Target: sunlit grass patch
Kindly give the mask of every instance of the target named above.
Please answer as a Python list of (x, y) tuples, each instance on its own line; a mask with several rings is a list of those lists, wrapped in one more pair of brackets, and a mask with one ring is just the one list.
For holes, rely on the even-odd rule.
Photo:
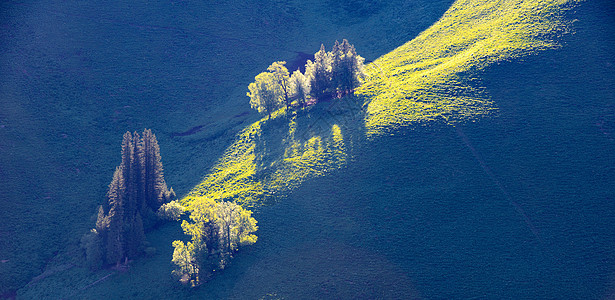
[[(321, 113), (317, 126), (299, 129), (301, 123), (310, 122), (309, 114), (289, 114), (283, 109), (274, 112), (270, 119), (264, 118), (245, 128), (206, 178), (181, 201), (186, 205), (202, 196), (219, 201), (234, 200), (248, 207), (259, 206), (267, 197), (290, 191), (306, 179), (323, 175), (344, 165), (349, 156), (344, 131), (360, 132), (362, 138), (381, 135), (412, 124), (423, 124), (437, 120), (450, 124), (474, 119), (494, 113), (498, 109), (481, 86), (476, 72), (490, 65), (559, 46), (558, 37), (568, 32), (570, 23), (563, 18), (563, 12), (581, 0), (512, 0), (508, 1), (460, 0), (454, 3), (439, 21), (412, 40), (366, 66), (367, 77), (363, 85), (356, 90), (359, 99), (365, 99), (365, 111), (330, 111), (323, 113), (318, 106), (309, 110)], [(334, 114), (361, 116), (364, 122), (336, 123)]]
[[(343, 166), (348, 156), (344, 142), (342, 128), (337, 124), (329, 125), (330, 111), (308, 108), (300, 112), (286, 114), (285, 109), (281, 109), (272, 114), (271, 119), (266, 117), (250, 125), (239, 134), (236, 140), (226, 151), (224, 155), (214, 167), (209, 175), (185, 197), (180, 201), (188, 208), (193, 201), (205, 198), (221, 201), (235, 201), (247, 207), (258, 206), (272, 196), (281, 195), (293, 189), (306, 179), (324, 175)], [(347, 114), (357, 113), (348, 110)]]
[(580, 0), (493, 1), (485, 0), (459, 0), (454, 3), (441, 19), (414, 39), (373, 62), (367, 67), (368, 79), (356, 92), (369, 100), (365, 121), (368, 136), (380, 135), (401, 126), (438, 119), (451, 123), (475, 118), (492, 113), (497, 108), (478, 84), (472, 81), (472, 73), (494, 63), (505, 61), (546, 49), (558, 47), (557, 37), (568, 31), (569, 25), (562, 17), (563, 11)]

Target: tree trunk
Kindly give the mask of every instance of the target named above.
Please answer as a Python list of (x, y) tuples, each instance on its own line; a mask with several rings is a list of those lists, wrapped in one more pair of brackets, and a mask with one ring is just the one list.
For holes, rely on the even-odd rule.
[(231, 253), (230, 240), (230, 225), (227, 225), (227, 248), (229, 253)]

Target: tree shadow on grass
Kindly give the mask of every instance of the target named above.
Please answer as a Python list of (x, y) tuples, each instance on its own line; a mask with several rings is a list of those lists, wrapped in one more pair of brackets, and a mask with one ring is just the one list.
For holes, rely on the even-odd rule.
[(352, 156), (353, 148), (365, 139), (365, 133), (363, 99), (351, 96), (336, 98), (286, 113), (280, 112), (271, 118), (262, 121), (260, 133), (254, 137), (254, 162), (256, 169), (254, 178), (261, 182), (264, 194), (263, 203), (274, 203), (280, 196), (284, 196), (298, 186), (304, 181), (315, 177), (324, 176), (337, 169), (344, 167)]

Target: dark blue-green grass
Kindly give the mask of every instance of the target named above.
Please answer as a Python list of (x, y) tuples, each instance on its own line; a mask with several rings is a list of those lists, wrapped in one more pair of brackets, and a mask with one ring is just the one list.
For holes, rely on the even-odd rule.
[[(181, 194), (188, 192), (223, 153), (239, 130), (259, 118), (249, 107), (245, 94), (248, 83), (274, 60), (295, 60), (298, 52), (313, 53), (322, 42), (330, 46), (335, 39), (349, 38), (366, 58), (373, 59), (412, 38), (439, 18), (453, 1), (387, 1), (380, 9), (341, 7), (330, 1), (304, 1), (300, 3), (273, 1), (246, 1), (244, 6), (220, 3), (214, 5), (173, 1), (157, 3), (133, 2), (81, 3), (12, 1), (0, 3), (0, 170), (0, 188), (0, 260), (8, 260), (0, 265), (0, 295), (8, 297), (39, 275), (47, 274), (20, 291), (23, 298), (60, 297), (97, 279), (80, 266), (78, 239), (94, 224), (93, 215), (104, 199), (107, 186), (115, 166), (119, 164), (119, 146), (123, 132), (151, 128), (159, 138), (168, 183)], [(160, 261), (170, 261), (170, 253), (161, 251), (176, 237), (156, 241)], [(171, 136), (204, 124), (202, 132), (186, 137)], [(155, 271), (162, 278), (169, 278), (170, 267), (167, 263)], [(164, 287), (175, 286), (171, 279)]]
[[(327, 176), (306, 181), (287, 198), (275, 205), (261, 208), (256, 215), (259, 222), (259, 243), (240, 252), (228, 269), (200, 288), (192, 290), (179, 287), (169, 275), (171, 267), (166, 258), (172, 251), (167, 240), (182, 237), (178, 227), (170, 225), (148, 236), (159, 250), (155, 257), (139, 261), (129, 273), (119, 274), (100, 284), (74, 294), (74, 298), (138, 298), (148, 297), (203, 298), (321, 298), (550, 299), (602, 299), (612, 297), (613, 287), (615, 230), (612, 225), (615, 220), (614, 194), (615, 178), (614, 162), (615, 134), (613, 59), (613, 6), (606, 1), (585, 2), (567, 15), (575, 20), (575, 34), (565, 37), (561, 49), (487, 68), (479, 74), (486, 91), (499, 109), (497, 116), (451, 127), (442, 122), (410, 129), (357, 146), (348, 166)], [(38, 291), (33, 288), (23, 290), (24, 299)]]

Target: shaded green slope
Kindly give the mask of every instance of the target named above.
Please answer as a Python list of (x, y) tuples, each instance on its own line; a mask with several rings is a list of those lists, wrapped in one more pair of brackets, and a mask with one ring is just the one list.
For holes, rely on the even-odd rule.
[[(403, 130), (392, 137), (380, 138), (355, 149), (353, 163), (331, 175), (307, 181), (282, 202), (262, 209), (259, 215), (259, 241), (249, 253), (238, 256), (238, 263), (211, 284), (225, 286), (229, 298), (258, 298), (269, 293), (282, 298), (357, 298), (488, 299), (609, 299), (613, 294), (615, 267), (615, 227), (615, 189), (614, 149), (615, 57), (612, 47), (615, 30), (612, 5), (609, 1), (584, 2), (566, 17), (580, 19), (575, 25), (579, 33), (561, 38), (564, 47), (485, 69), (478, 73), (493, 102), (498, 104), (498, 117), (448, 126), (442, 121), (414, 130)], [(535, 235), (510, 200), (519, 205), (536, 231)], [(511, 197), (506, 197), (494, 178)], [(481, 162), (491, 171), (491, 177), (484, 169)]]
[(205, 179), (182, 200), (183, 205), (189, 206), (191, 202), (203, 197), (223, 201), (234, 200), (250, 207), (261, 205), (264, 201), (272, 200), (277, 196), (281, 196), (297, 186), (306, 179), (324, 175), (345, 165), (348, 158), (352, 140), (359, 140), (361, 133), (355, 130), (361, 128), (362, 119), (357, 116), (361, 111), (360, 103), (355, 97), (339, 101), (324, 103), (295, 112), (286, 113), (284, 108), (273, 114), (271, 119), (263, 119), (256, 122), (241, 132), (232, 146), (228, 148), (224, 156)]
[[(188, 206), (200, 197), (212, 198), (216, 200), (233, 200), (252, 206), (262, 203), (266, 197), (285, 193), (307, 178), (323, 175), (329, 170), (337, 169), (344, 165), (352, 148), (344, 145), (344, 131), (355, 132), (354, 138), (356, 143), (364, 142), (367, 138), (394, 130), (400, 126), (442, 119), (449, 123), (471, 119), (492, 112), (496, 106), (473, 80), (472, 72), (493, 64), (558, 46), (557, 37), (566, 32), (569, 24), (563, 17), (563, 11), (579, 1), (500, 1), (458, 0), (441, 19), (414, 39), (366, 66), (369, 71), (367, 80), (357, 91), (358, 99), (335, 100), (330, 104), (319, 104), (320, 113), (313, 118), (308, 112), (302, 120), (280, 110), (273, 120), (262, 119), (245, 129), (206, 178), (181, 201)], [(296, 121), (308, 123), (317, 130), (300, 131), (300, 139), (296, 139)], [(259, 151), (257, 145), (265, 140), (268, 148)], [(265, 124), (271, 128), (268, 133), (261, 130)], [(349, 122), (362, 118), (364, 122)], [(328, 105), (336, 109), (323, 108)]]
[[(244, 198), (247, 195), (264, 195), (269, 192), (256, 185), (255, 182), (268, 182), (262, 178), (268, 178), (269, 182), (274, 182), (272, 175), (262, 176), (264, 166), (270, 166), (274, 162), (273, 168), (269, 169), (275, 174), (281, 166), (285, 166), (281, 172), (288, 172), (297, 167), (290, 167), (286, 164), (282, 164), (280, 158), (285, 156), (280, 153), (275, 154), (270, 152), (271, 155), (264, 155), (269, 158), (264, 159), (265, 163), (254, 164), (253, 174), (243, 173), (244, 174), (249, 175), (242, 178), (237, 171), (233, 172), (230, 168), (226, 179), (218, 181), (214, 184), (211, 180), (214, 177), (208, 177), (210, 180), (207, 184), (203, 185), (201, 189), (194, 191), (193, 195), (200, 195), (198, 194), (209, 195), (205, 191), (210, 184), (212, 186), (217, 185), (216, 189), (219, 193), (226, 184), (227, 181), (229, 185), (234, 185), (238, 182), (247, 182), (248, 189), (243, 190), (242, 192), (238, 192), (234, 195), (228, 194), (213, 194), (213, 198), (231, 198), (235, 197), (239, 200)], [(275, 147), (276, 151), (285, 150), (286, 147), (282, 140), (284, 137), (288, 136), (290, 129), (286, 121), (280, 121), (280, 123), (271, 127), (279, 131), (275, 135), (267, 131), (265, 122), (260, 123), (255, 130), (262, 131), (273, 141), (270, 143), (277, 143)], [(318, 130), (309, 135), (304, 139), (302, 138), (297, 140), (304, 149), (308, 148), (320, 149), (315, 147), (308, 147), (307, 141), (315, 137), (320, 137), (320, 139), (325, 141), (322, 153), (319, 151), (311, 151), (307, 153), (315, 153), (319, 155), (324, 155), (327, 145), (326, 141), (333, 141), (333, 134), (332, 125), (328, 122), (327, 127)], [(476, 99), (479, 109), (479, 115), (481, 110), (486, 111), (492, 111), (496, 106), (498, 98), (492, 98), (493, 102), (490, 102), (487, 96), (491, 96), (491, 93), (488, 95), (482, 92), (481, 93), (480, 84), (470, 84), (469, 86), (479, 88), (474, 88), (468, 93), (472, 99)], [(258, 143), (255, 141), (248, 141), (244, 143), (237, 140), (235, 145), (239, 146), (235, 150), (229, 149), (227, 153), (235, 153), (232, 155), (226, 156), (221, 160), (229, 162), (235, 160), (238, 162), (242, 160), (240, 159), (232, 158), (236, 155), (241, 156), (244, 150), (238, 150), (241, 149), (249, 149), (250, 145), (254, 145), (254, 150), (252, 155), (254, 155), (254, 160), (258, 162), (258, 158), (263, 152), (257, 150), (261, 149), (257, 147)], [(300, 178), (308, 178), (315, 175), (318, 176), (326, 173), (318, 171), (330, 168), (326, 164), (321, 164), (316, 168), (308, 165), (310, 170), (309, 172), (302, 173), (307, 175)], [(401, 117), (389, 118), (393, 120), (393, 124), (405, 124), (414, 120), (421, 120), (421, 118), (416, 118), (413, 113), (410, 113)], [(344, 155), (340, 155), (339, 158), (345, 158), (336, 160), (338, 163), (332, 166), (336, 168), (348, 161), (348, 158), (353, 156)], [(110, 284), (99, 288), (94, 289), (101, 294), (112, 293), (109, 288), (114, 286)], [(353, 125), (352, 129), (358, 132), (365, 132), (362, 126), (356, 127), (363, 122), (354, 122), (356, 126)], [(377, 130), (371, 132), (379, 133), (389, 130), (389, 127), (383, 126), (384, 127), (376, 126)], [(318, 159), (318, 157), (325, 158), (325, 156), (313, 156), (310, 159), (305, 161), (322, 161), (322, 159)], [(139, 281), (136, 274), (130, 284), (126, 284), (127, 287)], [(425, 115), (430, 116), (436, 115), (440, 112), (434, 110), (434, 111), (425, 113)], [(354, 148), (346, 146), (351, 144), (347, 141), (344, 143), (346, 152)], [(222, 279), (220, 280), (228, 286), (232, 286), (234, 283)], [(450, 110), (460, 110), (459, 105), (455, 106), (448, 106), (452, 108)], [(437, 86), (432, 86), (428, 89), (435, 91), (439, 91)], [(337, 124), (340, 128), (340, 133), (344, 133), (344, 126)], [(167, 262), (169, 258), (163, 258), (158, 260), (158, 262)], [(332, 184), (336, 181), (323, 181), (322, 184)], [(456, 86), (462, 91), (461, 86), (466, 85), (464, 80), (461, 84)], [(165, 274), (170, 270), (170, 266), (165, 266), (164, 270)], [(215, 172), (224, 172), (224, 168), (217, 169), (216, 167)], [(276, 185), (266, 184), (264, 186), (274, 187)], [(356, 116), (363, 116), (363, 113), (357, 113)], [(282, 190), (288, 189), (290, 187), (284, 186)], [(169, 251), (163, 251), (168, 257)], [(172, 286), (173, 282), (164, 282)], [(372, 182), (359, 181), (363, 184)], [(467, 116), (477, 116), (477, 114), (470, 114)], [(449, 120), (460, 120), (453, 117)], [(160, 245), (166, 243), (166, 241), (161, 241)], [(229, 189), (229, 191), (233, 192), (234, 188)], [(431, 119), (436, 117), (430, 117), (424, 119)], [(88, 281), (83, 281), (84, 286)], [(343, 134), (344, 138), (346, 138), (347, 134)], [(227, 295), (224, 291), (221, 295)], [(251, 164), (249, 157), (247, 161)], [(222, 163), (217, 166), (224, 166)], [(328, 104), (321, 108), (326, 108)], [(265, 230), (262, 226), (260, 230)], [(248, 146), (245, 148), (240, 148), (244, 146)], [(442, 97), (441, 93), (438, 97)], [(80, 293), (88, 293), (86, 291)], [(501, 106), (497, 104), (498, 108)], [(332, 147), (329, 149), (336, 149)], [(236, 181), (232, 178), (238, 179)], [(323, 190), (323, 192), (329, 192), (324, 190)], [(256, 200), (261, 199), (257, 197)], [(527, 81), (531, 83), (531, 80)], [(478, 92), (478, 98), (476, 95)], [(378, 145), (382, 147), (384, 145)], [(403, 150), (403, 147), (399, 148)], [(298, 158), (300, 156), (294, 156)], [(237, 169), (241, 171), (241, 168)], [(283, 178), (282, 176), (277, 178)], [(425, 197), (426, 200), (429, 197)], [(283, 221), (281, 225), (284, 225)], [(261, 225), (265, 225), (262, 222)], [(147, 267), (143, 268), (147, 270)], [(380, 129), (385, 129), (381, 131)], [(300, 120), (296, 122), (302, 121)], [(301, 157), (303, 157), (302, 153)]]
[[(45, 274), (23, 290), (43, 289), (47, 296), (68, 295), (95, 280), (81, 265), (78, 249), (79, 239), (95, 222), (91, 217), (105, 198), (106, 188), (119, 158), (119, 146), (123, 132), (152, 128), (159, 138), (168, 183), (182, 195), (194, 187), (234, 140), (234, 134), (259, 118), (250, 109), (245, 97), (246, 86), (258, 72), (275, 60), (294, 61), (299, 53), (313, 51), (323, 42), (330, 45), (335, 39), (350, 38), (370, 60), (392, 49), (431, 25), (451, 4), (453, 0), (396, 0), (367, 3), (353, 0), (344, 1), (353, 4), (339, 7), (339, 1), (317, 0), (299, 1), (251, 0), (238, 7), (235, 3), (160, 2), (66, 3), (58, 0), (41, 3), (2, 2), (0, 11), (0, 71), (0, 163), (2, 203), (0, 232), (0, 294), (22, 287), (36, 276)], [(79, 280), (53, 285), (53, 281), (65, 275), (56, 267), (77, 264), (71, 270)], [(175, 136), (199, 125), (202, 131), (190, 136)], [(160, 261), (168, 262), (170, 253), (159, 251)], [(170, 266), (164, 265), (158, 274), (170, 274)], [(167, 246), (167, 241), (155, 244), (159, 250)]]

